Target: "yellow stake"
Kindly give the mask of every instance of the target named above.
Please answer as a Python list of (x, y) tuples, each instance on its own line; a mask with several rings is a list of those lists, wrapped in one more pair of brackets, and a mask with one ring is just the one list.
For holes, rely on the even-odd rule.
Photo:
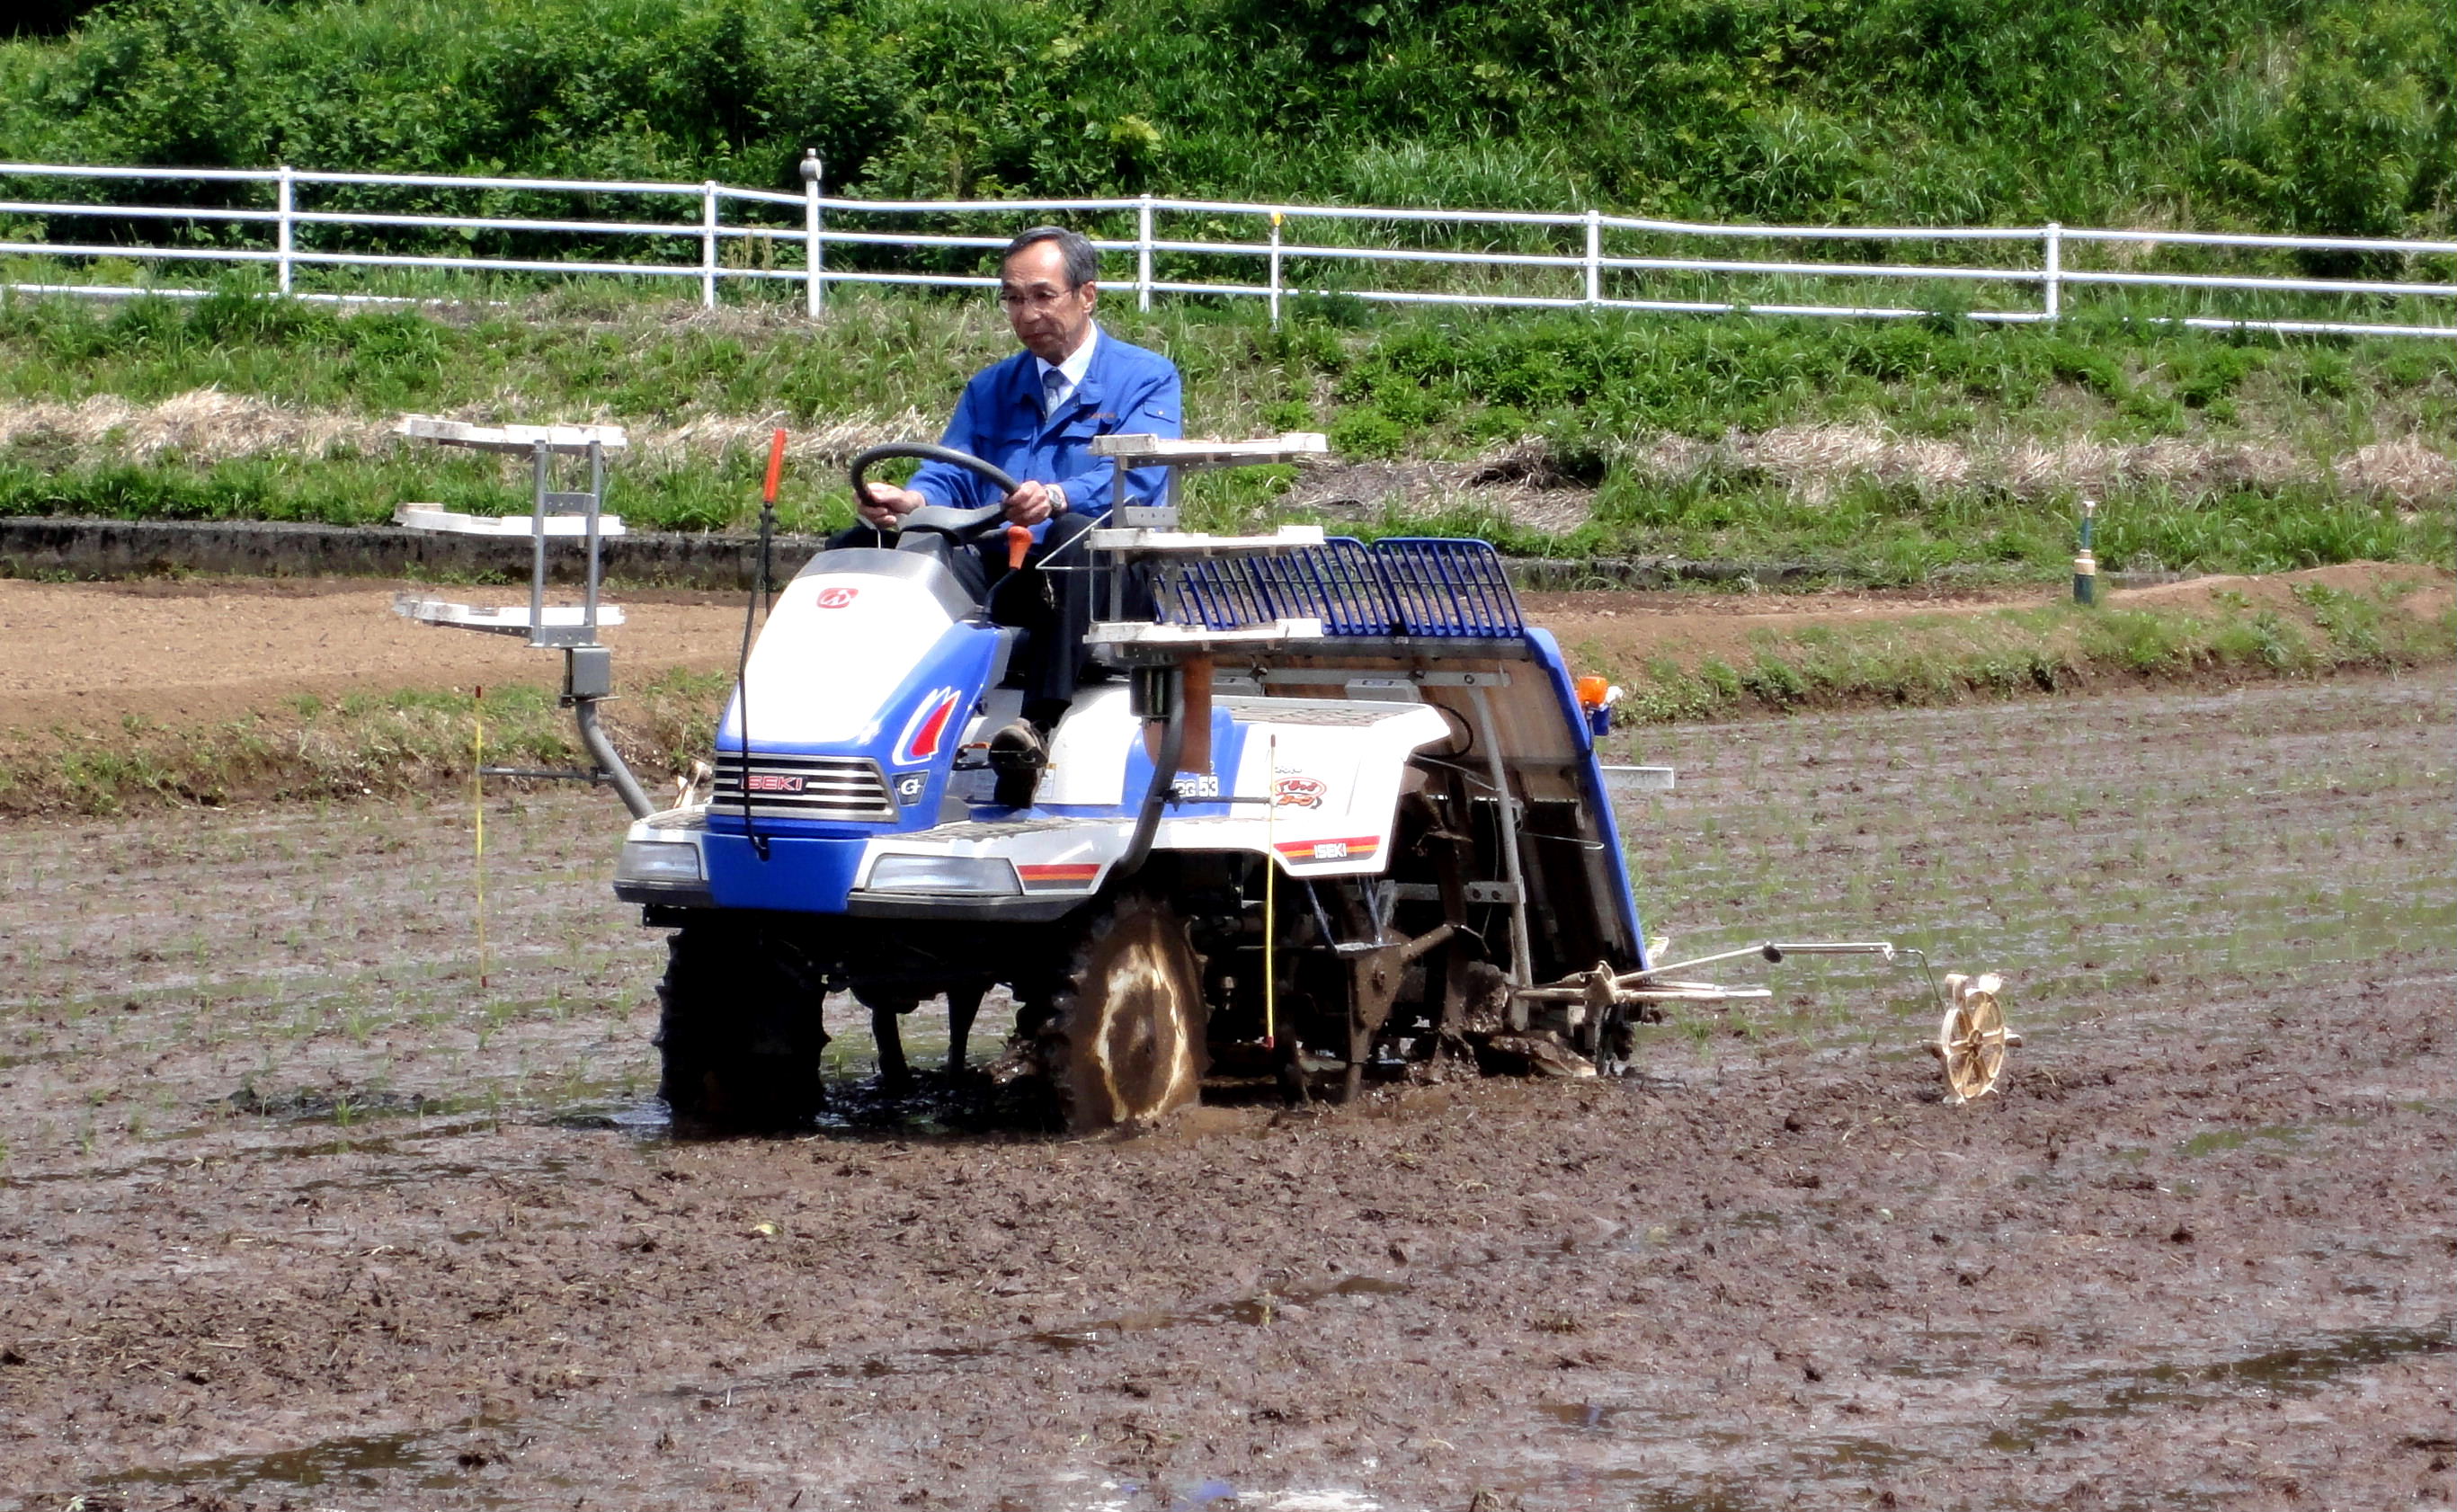
[(474, 837), (473, 869), (475, 874), (476, 922), (480, 986), (483, 992), (488, 984), (485, 891), (485, 834), (483, 801), (484, 737), (483, 715), (483, 685), (475, 688), (473, 698), (473, 751), (472, 794)]
[(1275, 883), (1277, 864), (1275, 823), (1277, 779), (1276, 733), (1268, 740), (1268, 767), (1266, 790), (1267, 855), (1266, 859), (1264, 966), (1265, 1048), (1275, 1047)]

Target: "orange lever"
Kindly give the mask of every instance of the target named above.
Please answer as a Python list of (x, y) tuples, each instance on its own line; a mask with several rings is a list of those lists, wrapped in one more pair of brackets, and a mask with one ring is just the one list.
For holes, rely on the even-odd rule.
[(778, 490), (788, 437), (786, 428), (778, 427), (774, 431), (764, 482), (763, 503), (774, 505)]
[(1032, 542), (1030, 528), (1020, 524), (1010, 524), (1006, 528), (1008, 554), (1008, 565), (1011, 570), (1020, 570), (1023, 565)]

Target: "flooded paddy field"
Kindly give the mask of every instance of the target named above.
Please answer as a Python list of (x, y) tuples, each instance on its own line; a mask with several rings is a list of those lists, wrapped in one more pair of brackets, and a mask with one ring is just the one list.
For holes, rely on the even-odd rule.
[(2457, 1497), (2457, 1193), (2453, 692), (2444, 674), (1644, 730), (1630, 754), (1680, 768), (1680, 786), (1623, 814), (1649, 924), (1687, 955), (1772, 936), (1898, 939), (1952, 970), (2002, 970), (2021, 1048), (2000, 1096), (1949, 1108), (1921, 1042), (1937, 1017), (1917, 971), (1812, 959), (1764, 969), (1772, 1003), (1651, 1028), (1631, 1079), (1383, 1087), (1353, 1108), (1205, 1107), (1159, 1135), (1083, 1141), (960, 1122), (964, 1098), (890, 1106), (860, 1095), (870, 1049), (861, 1014), (832, 1007), (844, 1119), (803, 1139), (675, 1143), (658, 1119), (650, 1036), (662, 944), (607, 892), (620, 816), (603, 794), (493, 799), (482, 946), (465, 803), (344, 805), (14, 825), (0, 832), (0, 1508), (1176, 1508), (2377, 1507)]

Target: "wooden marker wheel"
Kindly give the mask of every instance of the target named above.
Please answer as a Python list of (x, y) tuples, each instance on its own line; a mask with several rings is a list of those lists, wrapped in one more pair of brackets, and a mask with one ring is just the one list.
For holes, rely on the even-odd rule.
[(2009, 1047), (2021, 1044), (2020, 1036), (2008, 1031), (1996, 994), (2001, 987), (2001, 980), (1991, 973), (1972, 980), (1953, 973), (1945, 979), (1951, 1002), (1940, 1024), (1937, 1039), (1930, 1047), (1942, 1064), (1948, 1086), (1948, 1102), (1956, 1106), (1993, 1092), (2005, 1067)]

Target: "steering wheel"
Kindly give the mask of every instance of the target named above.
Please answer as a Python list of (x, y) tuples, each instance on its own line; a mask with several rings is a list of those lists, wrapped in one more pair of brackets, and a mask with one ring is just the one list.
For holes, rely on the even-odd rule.
[[(868, 447), (852, 459), (849, 470), (857, 507), (867, 500), (867, 469), (875, 463), (891, 458), (909, 457), (953, 465), (970, 470), (997, 487), (1002, 494), (1014, 491), (1018, 483), (995, 465), (954, 448), (928, 443), (899, 442)], [(971, 510), (940, 506), (925, 506), (891, 522), (884, 530), (919, 530), (939, 533), (954, 542), (964, 543), (987, 533), (988, 528), (1003, 519), (1003, 505), (993, 505)]]

